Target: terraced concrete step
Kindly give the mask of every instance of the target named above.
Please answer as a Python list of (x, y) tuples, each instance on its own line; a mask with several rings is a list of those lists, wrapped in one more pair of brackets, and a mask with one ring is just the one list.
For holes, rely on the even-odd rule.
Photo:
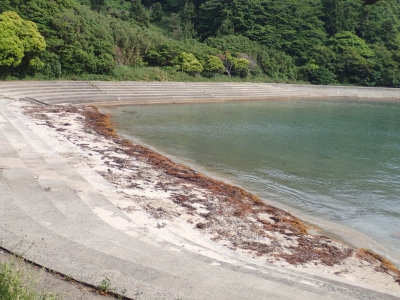
[(96, 89), (88, 89), (84, 88), (78, 89), (74, 88), (62, 89), (54, 88), (50, 89), (32, 88), (33, 89), (28, 89), (24, 91), (21, 91), (13, 92), (13, 95), (25, 95), (29, 94), (29, 96), (35, 98), (35, 96), (40, 97), (41, 95), (44, 96), (58, 95), (67, 94), (88, 94), (92, 93), (103, 94), (106, 92)]
[[(101, 253), (53, 233), (24, 215), (18, 208), (1, 204), (7, 211), (6, 217), (0, 211), (0, 215), (3, 221), (0, 225), (2, 242), (2, 246), (21, 254), (26, 258), (47, 267), (73, 277), (78, 280), (86, 282), (97, 286), (107, 277), (111, 279), (114, 287), (120, 292), (124, 289), (128, 290), (131, 297), (135, 295), (135, 290), (140, 288), (141, 291), (146, 293), (146, 299), (165, 299), (159, 294), (167, 294), (160, 285), (150, 279), (163, 277), (158, 271)], [(123, 281), (114, 274), (124, 274)]]
[(117, 90), (105, 90), (108, 94), (117, 95), (149, 95), (147, 94), (156, 95), (165, 94), (173, 96), (174, 95), (181, 95), (194, 94), (194, 95), (198, 94), (205, 93), (204, 91), (200, 90), (193, 89), (187, 90), (180, 90), (176, 91), (172, 90), (160, 89), (148, 90), (150, 89), (136, 90), (128, 90), (130, 89), (119, 90), (115, 89)]
[[(89, 182), (85, 180), (58, 155), (54, 153), (48, 144), (16, 120), (8, 116), (10, 122), (8, 124), (9, 126), (3, 128), (9, 136), (9, 148), (19, 149), (17, 154), (14, 150), (13, 155), (22, 161), (24, 165), (34, 172), (36, 177), (34, 181), (29, 183), (34, 186), (37, 182), (42, 185), (39, 189), (41, 192), (51, 181), (50, 185), (67, 193), (65, 196), (70, 195), (66, 199), (70, 202), (80, 199), (75, 193), (73, 189), (66, 185), (66, 182), (77, 185), (79, 183), (82, 185), (90, 186)], [(106, 208), (113, 209), (112, 213), (120, 218), (128, 220), (119, 210), (100, 194), (96, 193), (96, 188), (91, 188), (91, 195), (94, 200), (90, 201), (89, 205), (97, 205)], [(102, 177), (91, 170), (89, 170), (90, 175), (87, 175), (91, 181), (94, 176)], [(76, 204), (77, 209), (82, 206), (87, 205), (82, 201)], [(103, 180), (101, 183), (103, 186), (109, 184)], [(25, 146), (22, 148), (17, 148), (19, 144)], [(72, 148), (71, 151), (76, 151), (76, 148)], [(47, 195), (52, 195), (52, 193), (47, 193)], [(39, 205), (44, 204), (42, 201)]]
[(61, 86), (92, 86), (94, 85), (89, 82), (83, 81), (0, 81), (0, 87), (3, 88), (7, 88), (11, 87), (18, 88), (28, 87), (47, 86), (56, 86), (54, 85)]
[(197, 96), (201, 95), (205, 96), (206, 94), (200, 91), (188, 92), (182, 93), (184, 92), (178, 92), (176, 93), (164, 91), (149, 91), (147, 92), (124, 92), (108, 93), (110, 92), (95, 93), (87, 92), (83, 93), (75, 92), (68, 92), (61, 94), (42, 94), (36, 98), (43, 101), (51, 99), (63, 99), (85, 97), (121, 97), (125, 96), (140, 97), (165, 96), (163, 97), (187, 96)]
[[(262, 98), (274, 96), (275, 91), (278, 95), (283, 92), (281, 87), (274, 88), (270, 85), (247, 83), (242, 84), (232, 83), (193, 83), (133, 82), (69, 82), (55, 82), (47, 85), (42, 83), (35, 87), (33, 83), (29, 82), (24, 84), (17, 90), (12, 86), (5, 87), (4, 83), (0, 84), (0, 92), (6, 94), (10, 97), (30, 97), (51, 104), (100, 102), (109, 101), (133, 101), (138, 97), (140, 101), (153, 100), (171, 100), (184, 98), (185, 101), (231, 99), (241, 100), (247, 98)], [(288, 96), (298, 94), (298, 91), (289, 91), (284, 91)], [(129, 99), (122, 99), (122, 97), (129, 97)]]
[(153, 82), (139, 81), (90, 81), (87, 83), (89, 83), (94, 86), (100, 87), (104, 86), (108, 86), (112, 85), (117, 86), (172, 86), (187, 86), (193, 84), (189, 82), (167, 82), (157, 81)]
[(61, 84), (57, 82), (29, 82), (29, 85), (25, 82), (16, 83), (5, 81), (7, 82), (0, 82), (0, 91), (8, 91), (13, 92), (24, 91), (28, 91), (36, 89), (49, 90), (59, 89), (59, 90), (75, 88), (73, 89), (98, 89), (92, 85), (85, 82), (68, 83), (66, 82)]
[(44, 91), (61, 90), (69, 90), (72, 88), (76, 90), (99, 90), (98, 88), (93, 86), (89, 84), (79, 85), (71, 84), (67, 85), (67, 84), (60, 85), (56, 83), (52, 84), (48, 83), (41, 83), (39, 82), (38, 84), (24, 85), (24, 84), (12, 86), (8, 86), (0, 84), (0, 86), (1, 90), (6, 91), (12, 91), (16, 92), (21, 91), (42, 90)]
[[(166, 92), (171, 90), (175, 91), (184, 90), (189, 92), (192, 89), (199, 89), (209, 95), (213, 90), (216, 93), (233, 93), (233, 97), (237, 93), (243, 93), (249, 95), (257, 93), (261, 93), (265, 90), (271, 91), (272, 95), (265, 95), (266, 98), (277, 97), (352, 97), (395, 99), (400, 99), (400, 93), (398, 89), (380, 88), (356, 87), (344, 87), (322, 86), (283, 84), (255, 83), (200, 83), (193, 82), (189, 83), (181, 82), (106, 82), (64, 81), (53, 81), (51, 82), (0, 82), (0, 94), (5, 96), (15, 98), (22, 97), (29, 97), (29, 89), (41, 88), (45, 91), (52, 88), (58, 88), (71, 90), (88, 89), (107, 91), (109, 89), (129, 90), (133, 88), (144, 89), (150, 92), (155, 89), (160, 91), (162, 90)], [(79, 98), (73, 98), (72, 102), (79, 103)], [(110, 101), (118, 101), (118, 99), (110, 98)], [(188, 94), (188, 100), (190, 100), (190, 94)], [(263, 96), (259, 94), (260, 100)]]
[(152, 101), (163, 102), (169, 102), (175, 99), (183, 99), (188, 101), (205, 100), (214, 100), (214, 98), (210, 97), (201, 96), (197, 97), (189, 97), (185, 96), (179, 97), (151, 96), (129, 97), (130, 96), (123, 97), (125, 96), (117, 97), (118, 96), (110, 97), (102, 97), (96, 96), (98, 97), (81, 97), (78, 99), (64, 99), (66, 100), (52, 99), (46, 100), (45, 102), (53, 105), (58, 104), (72, 104), (72, 105), (101, 103), (101, 102), (105, 103), (108, 102), (112, 105), (121, 102), (130, 102), (151, 103)]
[[(90, 209), (85, 209), (85, 204), (77, 198), (76, 194), (60, 182), (52, 180), (42, 180), (37, 182), (28, 169), (10, 169), (2, 171), (2, 179), (12, 196), (12, 202), (7, 200), (7, 196), (3, 199), (2, 205), (7, 212), (18, 210), (18, 215), (29, 217), (31, 222), (39, 224), (49, 232), (56, 234), (73, 242), (102, 253), (148, 266), (149, 256), (158, 254), (160, 247), (170, 248), (174, 245), (165, 242), (151, 243), (142, 241), (139, 236), (141, 233), (138, 227), (134, 228), (127, 218), (121, 214), (113, 217), (119, 222), (123, 221), (130, 226), (129, 231), (130, 235), (125, 234), (122, 230), (118, 230), (101, 221)], [(72, 203), (79, 205), (73, 209)], [(56, 188), (66, 189), (57, 192)], [(171, 251), (175, 257), (176, 251)], [(57, 196), (64, 196), (58, 200)]]
[(75, 100), (84, 99), (90, 99), (98, 97), (105, 98), (113, 99), (117, 98), (115, 96), (104, 93), (81, 93), (83, 94), (77, 93), (65, 93), (63, 94), (49, 94), (38, 96), (35, 97), (35, 99), (46, 102), (55, 101), (63, 101), (65, 102), (72, 99), (77, 99)]

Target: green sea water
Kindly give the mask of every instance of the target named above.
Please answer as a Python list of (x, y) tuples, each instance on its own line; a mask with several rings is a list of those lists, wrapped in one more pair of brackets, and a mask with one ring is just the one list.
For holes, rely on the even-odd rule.
[(282, 101), (146, 106), (119, 107), (107, 110), (113, 117), (119, 132), (187, 162), (199, 166), (254, 192), (262, 198), (283, 204), (307, 215), (337, 223), (366, 234), (387, 250), (388, 256), (399, 265), (400, 249), (400, 102), (331, 101)]

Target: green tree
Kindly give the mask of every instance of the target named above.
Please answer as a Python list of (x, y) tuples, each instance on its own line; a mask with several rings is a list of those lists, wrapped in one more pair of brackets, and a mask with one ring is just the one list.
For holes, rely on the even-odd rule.
[(104, 9), (106, 5), (106, 1), (104, 0), (90, 0), (90, 4), (92, 9), (96, 10), (100, 10)]
[(284, 1), (268, 0), (256, 0), (252, 1), (242, 0), (207, 0), (200, 5), (197, 22), (195, 27), (200, 37), (205, 39), (211, 36), (218, 36), (222, 31), (228, 33), (233, 31), (238, 34), (248, 37), (251, 41), (257, 41), (264, 45), (277, 50), (281, 50), (294, 57), (304, 60), (308, 60), (308, 53), (313, 45), (322, 44), (326, 41), (326, 34), (324, 30), (324, 25), (320, 18), (321, 10), (321, 5), (319, 0), (308, 0), (304, 1), (288, 0)]
[(148, 16), (144, 7), (141, 2), (141, 0), (131, 0), (131, 10), (130, 12), (131, 16), (140, 26), (149, 27), (149, 16)]
[(219, 73), (222, 73), (225, 69), (223, 64), (220, 58), (216, 56), (210, 55), (206, 61), (204, 66), (204, 70), (215, 75)]
[(166, 10), (173, 12), (178, 12), (182, 7), (186, 1), (187, 0), (166, 0), (165, 2), (165, 6)]
[(235, 73), (239, 74), (241, 78), (245, 78), (248, 76), (249, 72), (250, 61), (248, 59), (244, 58), (233, 58), (234, 68)]
[[(0, 12), (15, 11), (21, 18), (37, 23), (37, 29), (46, 40), (46, 51), (35, 52), (22, 43), (23, 37), (14, 33), (4, 21), (0, 30), (0, 36), (5, 42), (0, 43), (1, 69), (11, 71), (13, 76), (22, 77), (35, 71), (38, 76), (51, 78), (85, 73), (94, 74), (110, 74), (115, 65), (136, 66), (158, 66), (175, 70), (182, 52), (193, 54), (200, 64), (207, 69), (209, 57), (219, 55), (224, 62), (225, 73), (245, 77), (249, 71), (254, 76), (265, 76), (270, 80), (282, 81), (300, 79), (317, 84), (325, 84), (334, 82), (366, 85), (399, 86), (400, 38), (400, 7), (397, 0), (389, 1), (380, 1), (377, 5), (361, 7), (360, 0), (165, 0), (0, 0)], [(149, 26), (149, 13), (143, 5), (149, 8), (152, 22), (159, 20), (158, 7), (171, 13), (170, 28), (154, 29), (159, 25)], [(241, 72), (234, 62), (241, 57), (249, 61), (249, 68)]]
[(361, 23), (359, 18), (360, 12), (360, 8), (359, 1), (355, 0), (322, 0), (322, 5), (324, 10), (324, 14), (321, 19), (325, 22), (325, 26), (326, 30), (329, 35), (334, 35), (339, 32), (344, 31), (349, 31), (355, 33), (357, 26)]
[(194, 27), (193, 19), (195, 15), (195, 7), (193, 3), (193, 2), (186, 1), (180, 14), (181, 18), (181, 22), (183, 37), (185, 39), (189, 39), (193, 38), (197, 35), (195, 30)]
[[(155, 54), (155, 49), (165, 42), (164, 37), (146, 28), (142, 28), (138, 26), (126, 26), (126, 23), (122, 21), (114, 19), (110, 24), (111, 29), (115, 45), (116, 45), (115, 52), (115, 58), (118, 64), (132, 66), (144, 66), (144, 60), (148, 54), (149, 50), (152, 48)], [(158, 61), (153, 64), (160, 66)]]
[(352, 33), (348, 31), (344, 31), (336, 34), (331, 38), (330, 38), (328, 42), (330, 47), (333, 51), (337, 53), (341, 51), (347, 47), (354, 47), (359, 54), (365, 58), (369, 58), (374, 56), (374, 52), (368, 45), (365, 40)]
[(381, 86), (385, 86), (396, 87), (400, 86), (400, 51), (392, 50), (387, 49), (384, 45), (374, 45), (373, 49), (375, 53), (374, 64), (374, 68), (373, 75), (376, 85)]
[(157, 2), (153, 4), (150, 9), (150, 20), (153, 22), (160, 22), (163, 18), (163, 12), (162, 7), (160, 2)]
[(0, 14), (0, 67), (6, 68), (9, 67), (18, 67), (21, 63), (35, 70), (42, 68), (44, 65), (38, 55), (45, 50), (46, 46), (45, 40), (38, 30), (36, 24), (30, 21), (23, 20), (16, 12), (9, 11)]
[(12, 12), (5, 12), (0, 15), (0, 66), (4, 66), (8, 67), (12, 66), (15, 67), (20, 64), (24, 55), (24, 49), (23, 44), (19, 37), (19, 29), (22, 24), (22, 21), (16, 13)]
[(226, 15), (225, 19), (221, 22), (221, 24), (216, 33), (216, 36), (219, 36), (232, 35), (234, 34), (234, 30), (233, 23), (230, 17), (230, 13), (231, 14), (229, 10), (226, 10)]
[(335, 59), (336, 59), (335, 52), (330, 48), (325, 45), (314, 45), (311, 50), (310, 53), (310, 61), (315, 61), (316, 64), (320, 66), (324, 66), (325, 68), (333, 70), (333, 67)]
[(234, 58), (231, 54), (230, 52), (226, 52), (223, 54), (218, 54), (218, 56), (223, 64), (224, 68), (225, 68), (224, 72), (231, 77), (234, 66)]
[(44, 64), (44, 67), (40, 70), (40, 74), (46, 78), (52, 79), (53, 78), (60, 78), (62, 74), (62, 69), (61, 65), (60, 58), (57, 54), (51, 52), (45, 51), (47, 52), (42, 53), (41, 58)]
[(201, 64), (193, 54), (191, 53), (182, 52), (179, 57), (179, 64), (181, 68), (181, 70), (188, 73), (196, 76), (204, 70), (203, 66)]
[(177, 39), (182, 40), (186, 40), (194, 38), (196, 34), (194, 27), (193, 19), (195, 14), (195, 5), (191, 2), (185, 1), (184, 5), (179, 13), (171, 13), (171, 26), (173, 30), (174, 36)]
[(311, 83), (319, 85), (328, 85), (336, 82), (336, 78), (335, 74), (323, 66), (313, 70), (312, 71), (310, 75), (310, 79), (309, 79)]
[(249, 72), (250, 61), (248, 59), (244, 58), (240, 58), (234, 57), (230, 52), (226, 52), (223, 54), (219, 54), (218, 56), (220, 59), (224, 67), (224, 72), (228, 75), (230, 76), (234, 74), (240, 75), (243, 78), (247, 77)]
[(375, 55), (373, 50), (369, 47), (365, 41), (351, 32), (346, 31), (335, 34), (329, 41), (329, 46), (335, 53), (336, 60), (335, 58), (334, 68), (340, 82), (346, 84), (350, 83), (352, 84), (371, 85), (372, 74), (374, 65), (373, 57)]
[(101, 15), (93, 11), (86, 7), (81, 7), (78, 15), (74, 10), (63, 8), (60, 12), (55, 14), (51, 20), (51, 27), (53, 31), (53, 37), (49, 42), (49, 49), (59, 57), (63, 74), (80, 74), (84, 73), (95, 74), (103, 74), (108, 73), (114, 68), (115, 64), (114, 56), (115, 54), (115, 46), (112, 35), (112, 31), (108, 21), (100, 17)]
[(178, 13), (172, 13), (171, 12), (169, 25), (174, 37), (179, 40), (180, 38), (181, 40), (182, 32), (181, 21), (180, 14)]
[(312, 84), (323, 85), (327, 85), (335, 82), (335, 74), (323, 66), (321, 67), (311, 61), (299, 68), (299, 75), (300, 79), (311, 82)]

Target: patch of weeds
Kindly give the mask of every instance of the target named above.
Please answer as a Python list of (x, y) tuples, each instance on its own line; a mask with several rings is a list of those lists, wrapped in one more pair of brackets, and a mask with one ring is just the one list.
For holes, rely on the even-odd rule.
[(60, 299), (60, 296), (56, 294), (48, 292), (40, 292), (40, 293), (35, 290), (35, 284), (32, 279), (21, 271), (17, 267), (14, 263), (0, 263), (0, 295), (2, 300), (12, 300), (16, 299), (21, 300), (30, 300), (34, 299), (43, 300), (53, 300)]
[(69, 274), (64, 276), (64, 280), (66, 280), (68, 282), (72, 282), (74, 280), (72, 276), (72, 275)]
[(24, 250), (23, 249), (23, 245), (25, 244), (25, 240), (26, 236), (24, 236), (14, 247), (13, 253), (16, 258), (24, 260), (23, 259), (23, 258), (30, 249), (34, 246), (35, 242), (30, 243), (28, 247)]
[(115, 288), (112, 287), (111, 280), (106, 276), (101, 282), (98, 288), (101, 294), (107, 294), (115, 291)]

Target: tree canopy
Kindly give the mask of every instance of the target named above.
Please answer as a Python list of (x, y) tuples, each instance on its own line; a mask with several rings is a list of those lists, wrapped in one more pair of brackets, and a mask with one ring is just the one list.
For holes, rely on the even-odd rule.
[(345, 84), (399, 87), (400, 80), (400, 0), (381, 1), (364, 7), (361, 0), (172, 0), (27, 0), (0, 0), (0, 71), (4, 74), (17, 77), (36, 76), (40, 78), (51, 78), (93, 75), (111, 77), (123, 68), (157, 68), (166, 74), (176, 74), (179, 70), (194, 76), (236, 78), (270, 81), (297, 81), (318, 84)]
[(39, 69), (44, 66), (38, 56), (38, 55), (45, 50), (46, 46), (45, 40), (38, 31), (36, 24), (30, 21), (24, 20), (15, 12), (11, 11), (0, 13), (0, 67), (17, 67), (24, 61), (29, 66), (34, 69)]

